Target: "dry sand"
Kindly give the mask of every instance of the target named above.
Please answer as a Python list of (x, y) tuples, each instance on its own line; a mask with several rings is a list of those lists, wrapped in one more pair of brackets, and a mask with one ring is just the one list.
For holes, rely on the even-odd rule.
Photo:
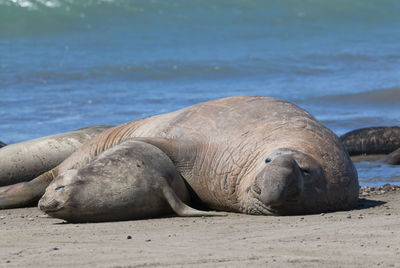
[(393, 192), (380, 195), (368, 196), (360, 201), (360, 206), (356, 210), (315, 215), (278, 217), (264, 216), (251, 216), (231, 213), (226, 217), (200, 218), (183, 218), (175, 217), (134, 221), (88, 224), (65, 224), (62, 220), (47, 218), (36, 208), (17, 209), (0, 211), (0, 267), (151, 267), (155, 266), (170, 267), (246, 267), (379, 267), (400, 267), (400, 192)]

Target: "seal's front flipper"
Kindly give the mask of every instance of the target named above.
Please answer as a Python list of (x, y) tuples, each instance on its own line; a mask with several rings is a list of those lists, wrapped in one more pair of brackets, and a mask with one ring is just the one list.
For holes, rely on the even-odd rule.
[(23, 182), (8, 186), (0, 187), (0, 209), (18, 208), (32, 205), (36, 205), (37, 202), (41, 197), (44, 193), (46, 188), (50, 183), (53, 179), (53, 175), (51, 171), (49, 171), (29, 182)]
[(141, 137), (132, 139), (132, 141), (138, 141), (156, 147), (161, 151), (157, 152), (161, 155), (165, 154), (163, 163), (162, 161), (157, 164), (164, 167), (164, 171), (169, 170), (169, 172), (164, 172), (164, 177), (158, 178), (158, 183), (160, 183), (163, 196), (174, 212), (180, 216), (194, 217), (209, 216), (226, 216), (226, 214), (222, 213), (207, 211), (202, 211), (192, 208), (184, 203), (190, 201), (190, 195), (183, 178), (186, 172), (190, 173), (190, 168), (192, 165), (193, 155), (196, 151), (196, 141), (190, 140), (179, 140), (160, 138), (148, 138)]
[(175, 193), (172, 189), (171, 187), (167, 186), (163, 187), (163, 192), (164, 196), (168, 203), (171, 207), (174, 212), (180, 216), (185, 217), (192, 217), (211, 216), (227, 216), (226, 214), (222, 213), (215, 212), (209, 211), (202, 211), (192, 208), (184, 203)]

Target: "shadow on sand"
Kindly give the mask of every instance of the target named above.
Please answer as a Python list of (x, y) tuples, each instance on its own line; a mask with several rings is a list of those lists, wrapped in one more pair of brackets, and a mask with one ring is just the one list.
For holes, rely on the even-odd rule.
[(376, 200), (371, 200), (363, 198), (359, 198), (357, 207), (356, 209), (360, 210), (365, 209), (372, 208), (374, 207), (383, 205), (387, 203), (388, 202)]

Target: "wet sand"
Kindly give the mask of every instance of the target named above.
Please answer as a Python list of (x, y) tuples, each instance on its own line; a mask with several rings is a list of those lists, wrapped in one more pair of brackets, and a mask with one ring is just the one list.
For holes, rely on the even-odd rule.
[(400, 191), (375, 194), (364, 194), (360, 200), (358, 208), (354, 210), (314, 215), (277, 217), (265, 216), (253, 216), (230, 213), (226, 217), (198, 218), (184, 218), (174, 217), (155, 219), (119, 222), (88, 224), (65, 224), (62, 220), (47, 218), (36, 208), (17, 209), (0, 211), (0, 267), (183, 267), (258, 267), (262, 266), (275, 267), (400, 267)]

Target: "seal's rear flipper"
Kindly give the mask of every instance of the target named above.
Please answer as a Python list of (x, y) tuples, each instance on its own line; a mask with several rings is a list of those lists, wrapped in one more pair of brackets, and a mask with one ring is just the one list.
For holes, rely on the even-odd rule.
[(166, 187), (163, 187), (163, 193), (166, 200), (171, 207), (174, 212), (180, 216), (185, 217), (191, 217), (212, 216), (227, 216), (227, 214), (217, 212), (207, 211), (202, 211), (192, 208), (184, 203), (179, 198), (172, 189), (172, 188), (168, 186), (164, 186)]
[(44, 193), (46, 188), (50, 183), (53, 179), (53, 175), (52, 171), (49, 171), (29, 182), (23, 182), (8, 186), (0, 187), (0, 209), (18, 208), (31, 205), (35, 205)]

